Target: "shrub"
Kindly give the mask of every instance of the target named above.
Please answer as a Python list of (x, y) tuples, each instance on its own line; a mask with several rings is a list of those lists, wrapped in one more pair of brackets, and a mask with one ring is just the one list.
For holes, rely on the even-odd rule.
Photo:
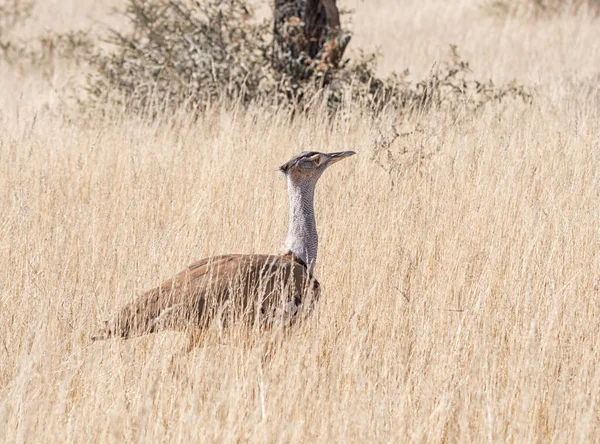
[(595, 15), (600, 14), (600, 0), (502, 0), (491, 0), (484, 4), (484, 8), (492, 15), (505, 16), (523, 16), (546, 17), (563, 14), (586, 12)]
[[(496, 86), (491, 80), (481, 81), (474, 77), (468, 62), (463, 60), (455, 45), (450, 45), (449, 55), (446, 59), (434, 65), (426, 77), (415, 82), (409, 80), (409, 70), (405, 71), (401, 74), (394, 73), (386, 79), (380, 79), (374, 75), (376, 55), (361, 56), (361, 61), (342, 72), (341, 83), (354, 85), (351, 94), (352, 101), (366, 104), (369, 108), (378, 111), (388, 107), (409, 112), (421, 112), (433, 107), (437, 108), (461, 106), (474, 110), (487, 103), (501, 101), (506, 98), (516, 98), (528, 103), (532, 100), (532, 94), (524, 87), (514, 82), (504, 86)], [(341, 95), (348, 90), (340, 87)]]
[[(437, 63), (423, 80), (411, 81), (407, 71), (384, 78), (376, 76), (376, 54), (361, 54), (353, 61), (341, 57), (350, 39), (350, 33), (338, 31), (321, 35), (322, 50), (313, 54), (308, 50), (309, 44), (302, 44), (302, 22), (294, 14), (284, 18), (274, 36), (270, 20), (258, 21), (248, 0), (128, 0), (125, 15), (131, 22), (126, 31), (111, 30), (108, 40), (110, 51), (101, 51), (85, 33), (49, 34), (25, 44), (6, 46), (3, 57), (17, 63), (41, 64), (51, 56), (71, 57), (89, 64), (93, 70), (86, 90), (96, 104), (116, 102), (138, 111), (180, 108), (201, 109), (217, 101), (259, 102), (278, 106), (287, 105), (296, 110), (306, 110), (323, 100), (332, 112), (342, 104), (359, 107), (374, 112), (391, 108), (403, 113), (424, 111), (432, 107), (456, 106), (460, 105), (475, 109), (484, 104), (509, 97), (529, 101), (532, 97), (523, 87), (515, 84), (499, 87), (490, 82), (474, 79), (468, 63), (461, 58), (456, 47), (452, 46), (447, 60)], [(17, 11), (3, 19), (11, 23), (29, 16), (32, 3), (23, 2)], [(290, 39), (288, 46), (281, 44), (281, 37)], [(3, 11), (0, 7), (0, 24)]]
[(244, 0), (216, 1), (196, 1), (189, 4), (177, 1), (153, 0), (129, 0), (126, 14), (132, 23), (131, 31), (124, 35), (114, 30), (109, 41), (115, 49), (113, 53), (96, 57), (93, 62), (100, 74), (92, 81), (90, 91), (99, 98), (117, 90), (121, 99), (145, 108), (152, 101), (167, 105), (179, 105), (183, 103), (205, 103), (226, 97), (240, 99), (245, 102), (253, 100), (265, 88), (267, 43), (263, 37), (267, 32), (267, 23), (253, 23), (251, 7)]
[(31, 17), (35, 2), (26, 0), (13, 0), (0, 5), (0, 60), (16, 68), (24, 71), (35, 67), (45, 75), (50, 76), (51, 70), (47, 69), (52, 63), (56, 57), (73, 60), (83, 63), (87, 63), (95, 52), (95, 45), (88, 33), (81, 31), (75, 31), (63, 33), (48, 31), (36, 37), (24, 40), (14, 36), (14, 30), (26, 23)]
[(26, 0), (13, 0), (12, 2), (0, 3), (0, 54), (4, 59), (8, 59), (13, 52), (15, 46), (15, 42), (10, 35), (15, 28), (29, 19), (33, 8), (33, 2)]

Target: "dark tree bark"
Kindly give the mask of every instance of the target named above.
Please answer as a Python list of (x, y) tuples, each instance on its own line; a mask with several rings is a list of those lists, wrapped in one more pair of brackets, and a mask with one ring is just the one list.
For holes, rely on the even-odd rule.
[(300, 70), (299, 77), (305, 78), (320, 70), (327, 71), (338, 66), (350, 38), (349, 34), (342, 33), (339, 12), (335, 0), (274, 0), (274, 15), (275, 57), (283, 70), (292, 61), (297, 63), (295, 70)]

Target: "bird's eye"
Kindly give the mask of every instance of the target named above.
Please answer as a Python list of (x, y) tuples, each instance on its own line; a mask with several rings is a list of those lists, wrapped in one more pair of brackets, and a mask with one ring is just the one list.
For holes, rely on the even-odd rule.
[(310, 157), (308, 157), (304, 159), (300, 163), (300, 168), (305, 169), (313, 169), (320, 166), (321, 161), (321, 157), (317, 154)]
[(301, 169), (309, 169), (314, 168), (315, 164), (314, 165), (314, 161), (310, 160), (304, 160), (300, 162), (299, 161), (298, 167)]

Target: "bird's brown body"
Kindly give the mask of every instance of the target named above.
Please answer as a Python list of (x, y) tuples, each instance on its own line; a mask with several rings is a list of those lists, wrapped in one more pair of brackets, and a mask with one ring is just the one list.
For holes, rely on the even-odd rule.
[(312, 277), (304, 263), (289, 252), (284, 255), (250, 255), (236, 254), (219, 256), (198, 260), (159, 286), (142, 294), (138, 299), (122, 308), (114, 320), (108, 323), (95, 339), (105, 339), (113, 336), (127, 338), (163, 330), (182, 330), (205, 327), (217, 318), (224, 323), (242, 320), (249, 322), (258, 321), (262, 324), (278, 321), (289, 323), (301, 307), (309, 306), (319, 298), (319, 283)]

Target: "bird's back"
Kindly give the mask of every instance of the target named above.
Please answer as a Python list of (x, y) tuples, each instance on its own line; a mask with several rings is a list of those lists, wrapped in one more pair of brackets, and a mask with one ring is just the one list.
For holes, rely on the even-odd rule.
[(129, 337), (166, 329), (178, 330), (193, 327), (205, 327), (218, 316), (225, 322), (243, 319), (268, 323), (279, 318), (288, 321), (294, 318), (299, 308), (318, 298), (319, 284), (310, 274), (305, 264), (290, 254), (282, 255), (251, 255), (234, 254), (206, 258), (195, 262), (159, 286), (143, 294), (135, 301), (125, 306), (113, 321), (107, 323), (104, 329), (96, 338), (101, 340), (112, 336)]

